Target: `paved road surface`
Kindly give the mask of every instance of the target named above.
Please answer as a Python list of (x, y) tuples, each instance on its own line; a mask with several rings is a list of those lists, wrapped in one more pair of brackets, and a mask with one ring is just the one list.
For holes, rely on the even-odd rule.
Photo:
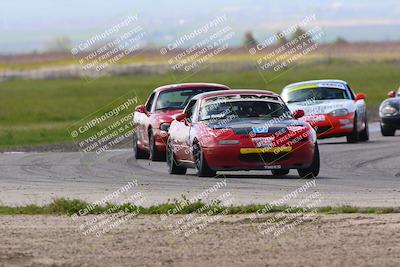
[[(31, 203), (41, 204), (57, 197), (77, 198), (92, 201), (100, 200), (109, 194), (124, 186), (133, 179), (137, 179), (138, 185), (126, 194), (121, 195), (114, 200), (120, 201), (131, 192), (140, 191), (145, 198), (144, 206), (162, 202), (185, 195), (191, 197), (203, 192), (225, 178), (227, 183), (217, 191), (209, 195), (209, 199), (215, 198), (223, 193), (230, 192), (235, 204), (264, 203), (281, 199), (282, 197), (305, 184), (307, 180), (298, 178), (296, 170), (285, 177), (272, 177), (268, 171), (236, 172), (221, 173), (221, 178), (197, 178), (191, 169), (186, 176), (168, 175), (165, 162), (135, 161), (130, 149), (105, 152), (99, 156), (77, 152), (17, 153), (0, 153), (0, 200), (3, 204), (16, 205)], [(322, 200), (321, 205), (336, 205), (347, 204), (361, 206), (400, 206), (400, 136), (382, 138), (374, 125), (372, 129), (371, 141), (367, 143), (347, 144), (344, 138), (320, 140), (321, 164), (321, 171), (314, 187), (310, 187), (306, 193), (298, 195), (296, 199), (290, 199), (287, 203), (292, 205), (313, 192), (318, 191)]]

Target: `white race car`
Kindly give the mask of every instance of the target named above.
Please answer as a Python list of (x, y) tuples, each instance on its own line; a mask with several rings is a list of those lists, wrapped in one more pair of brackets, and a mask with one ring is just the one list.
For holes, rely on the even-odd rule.
[(365, 99), (365, 95), (361, 93), (355, 94), (346, 82), (341, 80), (311, 80), (287, 85), (282, 91), (281, 95), (291, 111), (300, 110), (304, 110), (305, 115), (302, 119), (309, 123), (316, 131), (318, 138), (340, 137), (345, 136), (348, 143), (355, 143), (361, 141), (368, 141), (369, 137), (368, 124)]

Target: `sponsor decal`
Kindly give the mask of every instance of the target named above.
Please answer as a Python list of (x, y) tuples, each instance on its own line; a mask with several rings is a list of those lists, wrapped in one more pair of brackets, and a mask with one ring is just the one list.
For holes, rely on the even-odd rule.
[(268, 127), (264, 126), (260, 127), (252, 127), (252, 131), (254, 134), (267, 133), (268, 133)]
[(325, 82), (321, 83), (309, 84), (304, 85), (300, 85), (288, 88), (289, 91), (294, 91), (306, 89), (319, 88), (335, 88), (344, 90), (346, 89), (344, 84), (335, 82)]

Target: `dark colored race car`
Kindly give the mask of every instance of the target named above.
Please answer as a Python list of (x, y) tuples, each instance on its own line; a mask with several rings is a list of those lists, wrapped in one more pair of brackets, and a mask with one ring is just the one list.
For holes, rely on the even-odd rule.
[(155, 89), (148, 98), (145, 105), (141, 105), (137, 106), (134, 113), (133, 122), (135, 129), (133, 136), (133, 148), (136, 159), (142, 159), (161, 160), (165, 159), (165, 151), (168, 135), (168, 131), (171, 121), (173, 120), (172, 116), (181, 113), (189, 100), (194, 96), (200, 93), (219, 90), (226, 90), (230, 88), (222, 84), (205, 83), (186, 83), (182, 84), (175, 84), (162, 86)]
[(381, 120), (380, 124), (381, 132), (383, 136), (394, 136), (396, 130), (400, 129), (400, 88), (397, 93), (391, 90), (388, 94), (389, 98), (383, 101), (380, 106), (379, 111), (380, 116)]
[(315, 177), (319, 172), (319, 153), (315, 131), (308, 123), (296, 120), (304, 115), (303, 110), (297, 110), (292, 114), (278, 94), (272, 92), (257, 90), (230, 90), (205, 93), (196, 96), (190, 100), (182, 114), (177, 115), (170, 127), (167, 151), (167, 162), (170, 174), (185, 174), (188, 168), (195, 168), (198, 176), (212, 177), (218, 171), (255, 170), (271, 170), (274, 175), (287, 175), (290, 169), (297, 169), (301, 177), (311, 174)]

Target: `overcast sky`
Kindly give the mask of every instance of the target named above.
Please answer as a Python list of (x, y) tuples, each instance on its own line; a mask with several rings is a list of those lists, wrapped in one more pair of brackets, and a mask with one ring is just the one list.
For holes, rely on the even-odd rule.
[[(144, 26), (148, 33), (148, 40), (153, 43), (162, 45), (175, 36), (191, 30), (205, 23), (217, 15), (226, 14), (230, 25), (238, 32), (249, 30), (253, 31), (256, 37), (262, 38), (267, 34), (272, 33), (294, 23), (305, 16), (315, 14), (317, 18), (315, 23), (322, 26), (327, 31), (326, 41), (334, 40), (338, 35), (350, 40), (400, 40), (400, 0), (367, 1), (363, 0), (307, 0), (277, 1), (211, 0), (193, 1), (183, 0), (139, 1), (118, 0), (108, 1), (88, 0), (84, 1), (72, 0), (1, 0), (0, 5), (0, 53), (9, 52), (20, 52), (43, 49), (46, 43), (58, 37), (68, 37), (75, 43), (85, 39), (96, 33), (105, 29), (129, 15), (138, 15), (140, 24)], [(238, 35), (233, 41), (239, 44), (241, 40)]]

